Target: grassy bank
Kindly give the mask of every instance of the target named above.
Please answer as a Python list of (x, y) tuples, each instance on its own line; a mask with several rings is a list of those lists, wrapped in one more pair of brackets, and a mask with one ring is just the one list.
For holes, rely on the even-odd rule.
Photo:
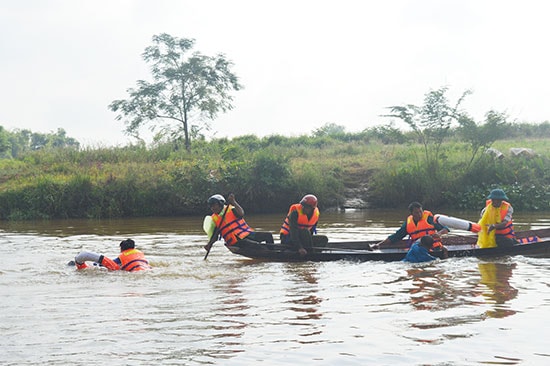
[[(171, 144), (162, 144), (152, 148), (129, 146), (121, 148), (45, 149), (28, 153), (16, 159), (0, 159), (0, 218), (9, 220), (44, 218), (101, 218), (147, 216), (166, 216), (208, 213), (205, 202), (211, 194), (233, 192), (248, 212), (284, 212), (305, 193), (317, 194), (323, 209), (342, 205), (349, 188), (365, 188), (357, 193), (373, 207), (403, 207), (416, 199), (433, 208), (479, 208), (490, 189), (498, 186), (506, 190), (516, 210), (550, 210), (550, 145), (543, 139), (499, 140), (492, 146), (505, 154), (501, 159), (484, 153), (471, 164), (469, 146), (458, 141), (444, 143), (436, 167), (424, 165), (420, 155), (423, 146), (416, 144), (383, 144), (382, 140), (363, 134), (348, 134), (340, 136), (296, 137), (273, 136), (262, 138), (250, 136), (210, 141), (195, 141), (190, 153)], [(511, 156), (510, 147), (526, 147), (536, 151), (536, 156)]]

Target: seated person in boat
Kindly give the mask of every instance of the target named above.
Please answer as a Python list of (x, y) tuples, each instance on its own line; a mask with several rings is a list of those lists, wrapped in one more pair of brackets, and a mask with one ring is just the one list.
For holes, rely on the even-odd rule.
[(110, 270), (123, 270), (131, 272), (146, 270), (151, 268), (143, 253), (135, 248), (135, 242), (131, 239), (125, 239), (120, 244), (120, 255), (113, 260), (100, 254), (84, 251), (80, 252), (75, 258), (74, 264), (76, 265), (77, 269), (83, 269), (88, 267), (85, 261), (91, 261)]
[(431, 235), (435, 242), (434, 247), (434, 251), (441, 250), (445, 250), (441, 242), (441, 235), (448, 233), (450, 229), (434, 221), (433, 213), (427, 210), (423, 210), (422, 205), (418, 202), (411, 202), (408, 207), (410, 214), (406, 220), (396, 232), (380, 242), (371, 247), (375, 249), (395, 243), (401, 240), (409, 234), (408, 247), (415, 241), (426, 235)]
[(481, 218), (479, 222), (481, 229), (478, 235), (478, 245), (482, 248), (488, 248), (498, 246), (511, 246), (518, 243), (514, 230), (512, 217), (513, 213), (513, 206), (507, 201), (509, 200), (505, 193), (502, 189), (493, 189), (487, 198), (486, 205), (481, 212)]
[(308, 250), (312, 250), (313, 246), (327, 246), (328, 238), (322, 235), (316, 235), (316, 228), (320, 214), (318, 207), (318, 200), (313, 194), (308, 194), (303, 197), (299, 203), (292, 204), (280, 230), (280, 234), (281, 244), (290, 246), (302, 255), (306, 255)]
[(434, 243), (434, 239), (429, 235), (425, 235), (414, 243), (406, 254), (405, 258), (401, 261), (405, 262), (416, 263), (427, 262), (432, 261), (438, 258), (430, 254)]
[(224, 239), (226, 246), (231, 246), (236, 244), (241, 241), (246, 241), (274, 243), (273, 235), (269, 232), (265, 232), (255, 231), (248, 225), (244, 219), (244, 210), (236, 200), (234, 194), (232, 193), (228, 195), (227, 204), (224, 197), (220, 194), (216, 194), (210, 197), (207, 202), (212, 212), (212, 218), (215, 225), (215, 230), (209, 241), (204, 247), (208, 251), (220, 236)]

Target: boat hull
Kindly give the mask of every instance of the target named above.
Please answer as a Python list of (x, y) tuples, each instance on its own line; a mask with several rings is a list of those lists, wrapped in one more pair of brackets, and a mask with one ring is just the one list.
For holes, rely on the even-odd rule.
[[(377, 241), (331, 242), (325, 247), (318, 247), (311, 250), (304, 256), (289, 248), (280, 244), (267, 244), (244, 241), (228, 247), (232, 253), (252, 259), (283, 262), (306, 261), (314, 261), (319, 262), (343, 260), (354, 261), (384, 261), (389, 262), (402, 260), (408, 251), (406, 243), (402, 242), (387, 248), (375, 250), (369, 248)], [(476, 246), (477, 236), (452, 237), (445, 238), (444, 243), (448, 250), (448, 257), (492, 257), (518, 255), (534, 257), (550, 257), (550, 229), (542, 229), (518, 233), (518, 238), (536, 236), (538, 241), (506, 247), (485, 248), (481, 249)]]

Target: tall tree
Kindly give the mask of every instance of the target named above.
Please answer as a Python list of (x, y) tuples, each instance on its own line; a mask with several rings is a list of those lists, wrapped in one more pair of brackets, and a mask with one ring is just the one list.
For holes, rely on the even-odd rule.
[[(194, 39), (177, 38), (164, 33), (152, 37), (153, 45), (146, 48), (142, 56), (146, 63), (150, 64), (153, 82), (138, 80), (137, 87), (128, 89), (129, 99), (113, 101), (109, 106), (112, 111), (118, 113), (116, 120), (125, 120), (126, 126), (125, 133), (139, 138), (139, 130), (144, 124), (153, 123), (160, 124), (161, 134), (170, 133), (175, 140), (184, 136), (186, 149), (190, 151), (190, 138), (196, 136), (202, 128), (199, 123), (203, 123), (204, 129), (210, 129), (206, 119), (213, 120), (221, 112), (233, 109), (231, 92), (242, 88), (236, 75), (231, 71), (232, 64), (222, 53), (215, 56), (205, 56), (198, 52), (190, 53), (195, 43)], [(160, 127), (153, 124), (152, 131)]]

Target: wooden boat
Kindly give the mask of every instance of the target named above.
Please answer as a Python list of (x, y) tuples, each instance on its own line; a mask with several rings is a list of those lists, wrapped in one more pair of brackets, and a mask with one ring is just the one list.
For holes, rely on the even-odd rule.
[[(316, 247), (305, 256), (301, 256), (295, 251), (281, 244), (267, 244), (244, 241), (227, 248), (234, 253), (245, 257), (260, 260), (284, 262), (301, 261), (333, 261), (340, 260), (363, 261), (399, 261), (404, 258), (408, 249), (405, 241), (381, 249), (373, 250), (369, 246), (375, 244), (379, 241), (330, 242), (324, 247)], [(550, 228), (544, 229), (524, 231), (516, 233), (517, 237), (524, 242), (510, 247), (498, 247), (481, 249), (476, 244), (478, 236), (448, 236), (443, 238), (443, 243), (448, 249), (448, 257), (492, 257), (518, 255), (534, 257), (550, 257)]]

